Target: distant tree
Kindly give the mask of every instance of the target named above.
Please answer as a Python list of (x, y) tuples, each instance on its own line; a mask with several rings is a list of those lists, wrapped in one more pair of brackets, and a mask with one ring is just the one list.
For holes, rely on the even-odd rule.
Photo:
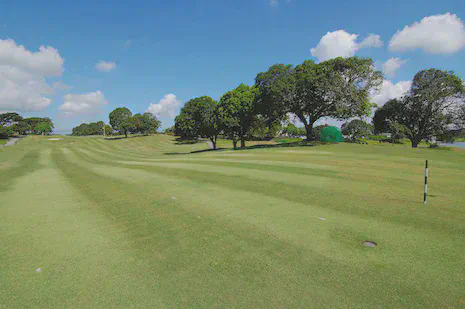
[(167, 128), (162, 132), (165, 134), (170, 135), (174, 135), (176, 131), (176, 129), (174, 125), (172, 126)]
[(26, 132), (32, 131), (32, 129), (28, 123), (23, 120), (20, 121), (13, 125), (12, 126), (13, 131), (21, 135), (24, 135), (28, 133)]
[(130, 110), (128, 108), (122, 107), (114, 110), (109, 114), (110, 123), (114, 130), (119, 131), (121, 135), (122, 134), (123, 134), (127, 137), (129, 132), (133, 129), (135, 128), (135, 122), (132, 118), (132, 114)]
[(262, 115), (256, 115), (253, 119), (248, 135), (248, 139), (253, 140), (270, 140), (276, 137), (282, 130), (282, 125), (280, 121), (271, 122), (266, 118)]
[(49, 134), (51, 133), (53, 129), (49, 122), (42, 122), (40, 123), (38, 123), (34, 128), (34, 132), (35, 130), (36, 134), (44, 135)]
[(0, 125), (10, 125), (16, 122), (22, 121), (23, 119), (19, 114), (15, 113), (2, 113), (4, 114), (0, 114)]
[(185, 139), (192, 139), (200, 137), (204, 137), (209, 138), (213, 145), (213, 149), (217, 149), (216, 144), (218, 136), (221, 130), (221, 119), (219, 113), (218, 103), (208, 96), (196, 98), (188, 101), (181, 110), (180, 115), (177, 116), (175, 120), (176, 134)]
[(256, 87), (251, 87), (242, 83), (241, 85), (223, 95), (219, 103), (219, 107), (222, 119), (224, 133), (232, 139), (234, 148), (237, 148), (237, 141), (241, 140), (241, 148), (245, 148), (245, 140), (253, 123), (254, 115), (254, 104), (257, 98), (258, 90)]
[(54, 125), (51, 119), (47, 117), (43, 118), (39, 117), (32, 117), (28, 118), (24, 118), (23, 121), (25, 124), (31, 128), (32, 133), (39, 134), (41, 134), (42, 133), (35, 130), (36, 126), (40, 123), (47, 123), (53, 130), (54, 126)]
[(434, 69), (419, 71), (414, 77), (410, 92), (402, 98), (398, 99), (392, 100), (386, 104), (391, 112), (386, 114), (386, 119), (391, 129), (401, 131), (410, 140), (414, 149), (425, 137), (437, 135), (438, 136), (451, 129), (451, 126), (457, 126), (457, 115), (459, 115), (464, 107), (465, 101), (465, 93), (464, 82), (452, 72)]
[(0, 139), (6, 139), (10, 137), (13, 133), (13, 132), (12, 128), (8, 126), (0, 125)]
[(103, 135), (104, 131), (104, 126), (105, 128), (105, 134), (111, 134), (113, 130), (112, 130), (110, 126), (106, 125), (103, 121), (98, 121), (98, 122), (86, 124), (86, 123), (81, 124), (73, 129), (71, 135), (76, 136), (100, 135)]
[(291, 137), (297, 137), (304, 136), (306, 135), (306, 131), (305, 128), (296, 126), (292, 123), (288, 123), (286, 127), (283, 129), (283, 133), (284, 133)]
[(356, 119), (355, 119), (351, 121), (343, 124), (341, 130), (342, 128), (342, 134), (345, 135), (349, 136), (354, 141), (361, 138), (366, 137), (367, 137), (373, 134), (373, 126), (369, 124), (362, 120)]
[(138, 133), (147, 134), (145, 135), (156, 133), (157, 129), (159, 128), (161, 123), (160, 122), (153, 114), (149, 113), (144, 113), (143, 115), (139, 114), (134, 115), (136, 131)]
[(113, 135), (114, 131), (112, 127), (109, 125), (105, 124), (105, 132), (104, 130), (105, 135)]

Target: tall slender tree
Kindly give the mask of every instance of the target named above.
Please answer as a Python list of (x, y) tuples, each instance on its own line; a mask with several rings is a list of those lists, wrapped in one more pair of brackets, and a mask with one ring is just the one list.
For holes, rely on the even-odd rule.
[(213, 149), (217, 149), (217, 139), (222, 127), (220, 113), (217, 102), (208, 96), (204, 96), (187, 101), (180, 113), (176, 118), (175, 121), (176, 134), (183, 138), (191, 139), (201, 137), (208, 138), (212, 143)]
[(224, 132), (232, 139), (234, 148), (236, 148), (239, 140), (241, 141), (241, 148), (245, 148), (245, 140), (254, 119), (254, 104), (257, 98), (258, 90), (255, 86), (251, 87), (242, 83), (241, 85), (223, 95), (220, 101), (219, 106), (222, 119)]

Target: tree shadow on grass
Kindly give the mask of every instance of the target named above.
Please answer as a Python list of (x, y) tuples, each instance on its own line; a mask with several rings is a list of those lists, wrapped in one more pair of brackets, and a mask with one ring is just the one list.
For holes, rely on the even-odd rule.
[(149, 135), (134, 135), (136, 136), (132, 136), (124, 137), (126, 136), (110, 137), (105, 137), (104, 140), (117, 140), (133, 138), (137, 138), (151, 136)]
[(312, 142), (301, 141), (297, 142), (282, 143), (274, 144), (261, 144), (249, 146), (245, 148), (239, 148), (235, 150), (247, 150), (256, 149), (273, 148), (277, 148), (298, 147), (311, 147), (316, 146), (316, 142)]
[(173, 152), (163, 153), (166, 155), (185, 155), (202, 153), (209, 152), (219, 152), (229, 150), (239, 151), (246, 150), (260, 149), (271, 148), (276, 148), (299, 147), (312, 147), (318, 144), (325, 144), (327, 143), (313, 142), (300, 141), (298, 142), (283, 143), (275, 144), (262, 144), (249, 146), (245, 148), (235, 148), (237, 149), (227, 148), (209, 149), (198, 150), (189, 152)]
[(206, 141), (199, 139), (188, 139), (176, 138), (175, 141), (176, 141), (175, 144), (178, 145), (190, 145), (199, 143), (203, 142), (202, 143)]
[(209, 152), (217, 152), (227, 150), (229, 149), (223, 148), (218, 148), (216, 149), (207, 149), (199, 150), (188, 152), (168, 152), (163, 154), (168, 155), (184, 155), (195, 154)]

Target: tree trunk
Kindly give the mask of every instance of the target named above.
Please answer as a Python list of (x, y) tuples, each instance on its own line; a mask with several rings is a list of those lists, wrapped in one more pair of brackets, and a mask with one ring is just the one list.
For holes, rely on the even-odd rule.
[(216, 138), (210, 138), (211, 143), (212, 141), (213, 150), (216, 150), (217, 148), (217, 143)]
[(125, 136), (127, 139), (128, 135), (127, 131), (125, 131), (125, 132)]
[(417, 148), (419, 143), (420, 142), (415, 139), (414, 139), (410, 141), (412, 142), (412, 148)]
[(244, 149), (246, 148), (245, 142), (245, 138), (243, 137), (241, 137), (241, 148)]
[(305, 125), (306, 133), (306, 140), (309, 141), (313, 140), (313, 134), (312, 136), (313, 130), (313, 123), (311, 124), (307, 124)]

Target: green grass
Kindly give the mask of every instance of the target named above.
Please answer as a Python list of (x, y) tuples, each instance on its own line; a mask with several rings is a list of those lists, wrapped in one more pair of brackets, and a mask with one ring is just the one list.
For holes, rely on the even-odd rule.
[[(114, 307), (157, 308), (197, 307), (273, 308), (325, 308), (334, 307), (367, 308), (453, 308), (464, 306), (465, 298), (463, 261), (465, 246), (465, 151), (437, 151), (424, 148), (412, 149), (407, 145), (380, 145), (330, 144), (311, 147), (269, 148), (238, 151), (228, 150), (189, 153), (208, 148), (206, 143), (176, 145), (172, 137), (159, 135), (107, 141), (100, 138), (66, 137), (58, 141), (49, 141), (47, 137), (27, 137), (14, 147), (0, 148), (0, 232), (2, 243), (0, 258), (0, 307), (11, 308), (57, 307), (92, 308)], [(422, 204), (424, 159), (430, 162), (429, 205)], [(359, 243), (364, 240), (372, 240), (379, 244), (376, 248), (366, 248)], [(232, 147), (229, 141), (220, 141), (221, 147)]]
[(9, 141), (6, 139), (0, 139), (0, 145), (3, 145), (7, 143)]

